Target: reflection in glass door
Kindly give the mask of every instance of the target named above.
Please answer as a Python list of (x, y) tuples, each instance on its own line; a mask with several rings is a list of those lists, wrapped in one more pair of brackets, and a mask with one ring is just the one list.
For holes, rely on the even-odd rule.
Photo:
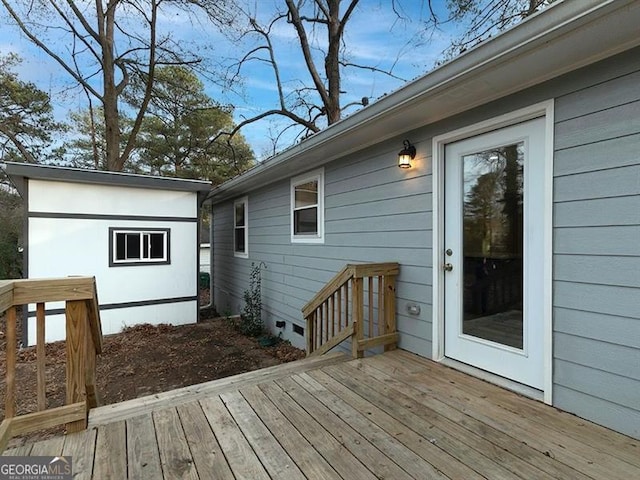
[(463, 156), (463, 294), (462, 333), (519, 349), (523, 349), (523, 202), (524, 144), (520, 142)]

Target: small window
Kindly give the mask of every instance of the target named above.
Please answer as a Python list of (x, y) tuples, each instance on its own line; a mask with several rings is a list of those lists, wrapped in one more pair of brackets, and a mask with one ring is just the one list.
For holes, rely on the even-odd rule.
[(170, 263), (169, 247), (170, 247), (170, 229), (140, 229), (110, 228), (110, 266), (138, 264), (166, 264)]
[(323, 170), (318, 170), (291, 180), (291, 238), (292, 242), (303, 243), (322, 243), (324, 240), (324, 174)]
[(248, 258), (248, 201), (247, 196), (234, 202), (234, 255), (238, 257)]

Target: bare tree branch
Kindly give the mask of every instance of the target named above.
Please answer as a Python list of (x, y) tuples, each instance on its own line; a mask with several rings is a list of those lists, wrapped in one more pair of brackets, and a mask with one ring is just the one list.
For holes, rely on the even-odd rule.
[(16, 13), (8, 2), (8, 0), (0, 0), (12, 18), (16, 23), (22, 32), (35, 44), (44, 51), (52, 58), (70, 75), (80, 84), (87, 88), (96, 98), (103, 98), (97, 91), (72, 69), (70, 67), (61, 57), (48, 48), (46, 44), (38, 39), (29, 29)]
[(322, 100), (325, 105), (329, 102), (329, 94), (315, 66), (305, 28), (299, 15), (299, 10), (292, 0), (285, 0), (289, 11), (289, 17), (296, 30), (303, 55), (307, 68), (317, 91)]

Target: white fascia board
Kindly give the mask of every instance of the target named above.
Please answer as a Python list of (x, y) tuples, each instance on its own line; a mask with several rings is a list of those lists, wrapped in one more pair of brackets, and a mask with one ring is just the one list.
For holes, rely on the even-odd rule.
[(581, 0), (558, 2), (498, 36), (481, 44), (447, 63), (296, 145), (268, 159), (241, 175), (213, 189), (209, 197), (214, 204), (245, 193), (255, 188), (311, 170), (338, 158), (421, 127), (498, 99), (640, 45), (640, 2), (636, 0)]

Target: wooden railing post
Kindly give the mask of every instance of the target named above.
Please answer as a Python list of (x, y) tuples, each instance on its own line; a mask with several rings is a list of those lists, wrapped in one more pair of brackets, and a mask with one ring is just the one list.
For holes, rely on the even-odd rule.
[(89, 409), (98, 407), (100, 403), (96, 386), (96, 350), (92, 336), (88, 330), (85, 334), (86, 338), (86, 352), (85, 383), (87, 407)]
[[(385, 275), (383, 280), (384, 288), (384, 331), (388, 334), (396, 333), (396, 275)], [(384, 344), (384, 351), (390, 351), (398, 348), (396, 343)]]
[(15, 305), (8, 309), (6, 319), (6, 388), (5, 411), (5, 418), (11, 418), (15, 416), (15, 379), (17, 348), (16, 325), (17, 318)]
[(36, 304), (36, 333), (37, 341), (36, 339), (37, 387), (37, 407), (38, 411), (42, 411), (46, 409), (46, 389), (45, 380), (46, 358), (46, 350), (45, 341), (46, 337), (45, 324), (45, 304), (41, 302)]
[(308, 356), (313, 352), (315, 339), (314, 329), (315, 319), (315, 312), (306, 318), (306, 352)]
[[(67, 405), (86, 401), (85, 380), (85, 363), (87, 343), (86, 338), (87, 334), (86, 327), (88, 313), (85, 301), (67, 301), (65, 310), (66, 318), (66, 401)], [(87, 420), (85, 417), (84, 419), (67, 424), (67, 432), (71, 433), (80, 431), (86, 428)]]
[(352, 354), (353, 358), (363, 358), (363, 350), (361, 350), (359, 343), (363, 338), (363, 317), (364, 303), (363, 280), (362, 278), (354, 277), (352, 281), (352, 287), (353, 317), (354, 333), (352, 337)]

